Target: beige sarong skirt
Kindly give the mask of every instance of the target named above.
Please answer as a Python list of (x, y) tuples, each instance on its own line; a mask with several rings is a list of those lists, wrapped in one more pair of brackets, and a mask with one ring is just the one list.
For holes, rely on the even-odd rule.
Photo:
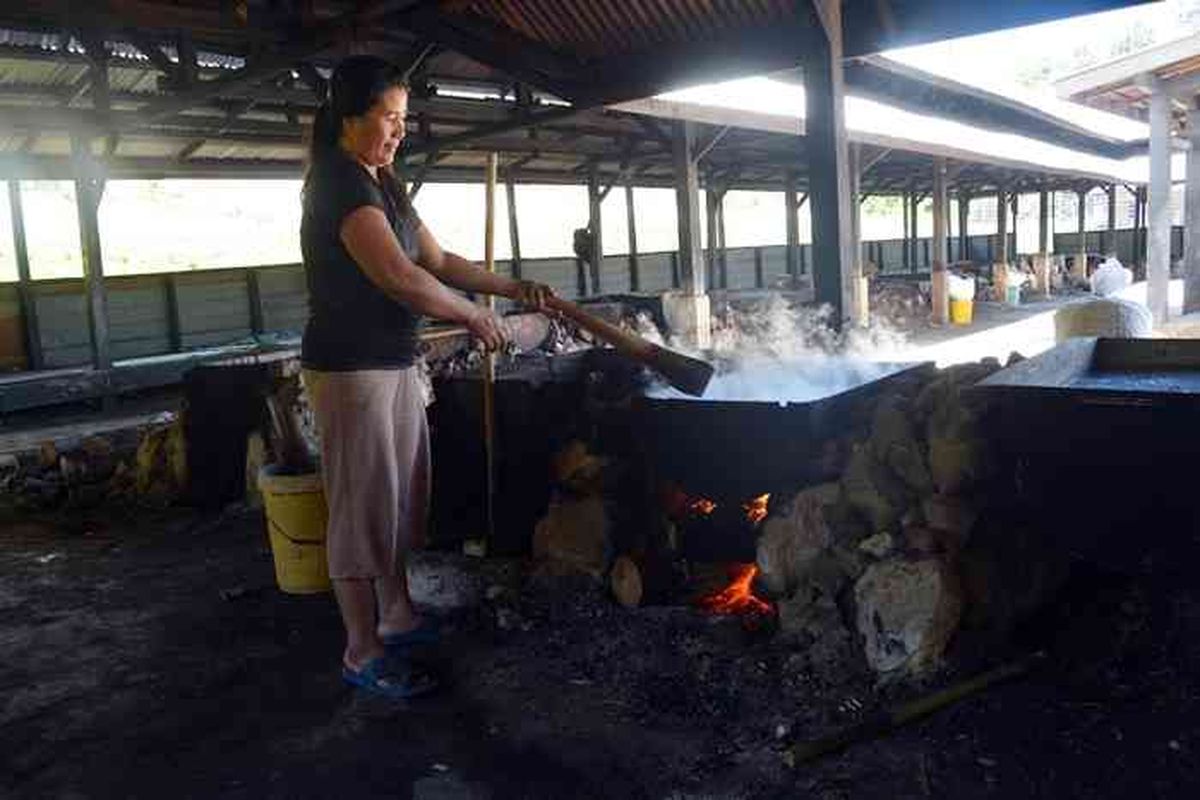
[(305, 370), (303, 376), (319, 434), (323, 480), (329, 512), (327, 543), (329, 574), (334, 579), (372, 578), (402, 574), (404, 553), (423, 544), (430, 498), (430, 448), (423, 387), (417, 366), (412, 368), (331, 372)]

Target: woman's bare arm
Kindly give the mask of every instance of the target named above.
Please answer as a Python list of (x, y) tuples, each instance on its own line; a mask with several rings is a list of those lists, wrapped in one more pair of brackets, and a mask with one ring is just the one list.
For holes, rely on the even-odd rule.
[(503, 345), (503, 332), (494, 314), (451, 291), (433, 274), (415, 263), (405, 254), (383, 212), (374, 206), (363, 206), (348, 214), (341, 223), (340, 237), (347, 250), (371, 282), (389, 296), (421, 314), (465, 325), (490, 348)]

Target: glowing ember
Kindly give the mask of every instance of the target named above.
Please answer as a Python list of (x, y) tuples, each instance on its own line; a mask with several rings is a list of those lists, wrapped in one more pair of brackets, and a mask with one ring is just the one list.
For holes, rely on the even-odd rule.
[(746, 517), (752, 524), (757, 525), (767, 516), (770, 497), (769, 493), (757, 497), (744, 504), (743, 508), (746, 513)]
[(736, 567), (731, 584), (719, 592), (702, 598), (696, 602), (698, 606), (713, 613), (730, 615), (753, 614), (765, 615), (771, 613), (771, 605), (752, 594), (751, 584), (759, 569), (753, 564), (743, 564)]
[(703, 516), (710, 516), (717, 507), (714, 502), (706, 498), (696, 498), (689, 503), (688, 508), (689, 512)]

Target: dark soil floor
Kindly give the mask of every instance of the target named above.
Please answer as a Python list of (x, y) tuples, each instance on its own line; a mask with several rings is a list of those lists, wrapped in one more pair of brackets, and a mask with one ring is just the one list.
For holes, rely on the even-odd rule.
[(685, 608), (618, 609), (588, 580), (523, 577), (499, 564), (484, 603), (444, 617), (449, 636), (440, 653), (427, 653), (450, 679), (446, 692), (404, 705), (357, 695), (338, 679), (339, 623), (331, 596), (294, 597), (277, 592), (258, 514), (237, 510), (204, 519), (178, 510), (87, 520), (8, 518), (0, 534), (0, 797), (85, 797), (714, 798), (954, 798), (1195, 797), (1200, 785), (1197, 764), (1200, 670), (1200, 599), (1188, 559), (1149, 556), (1126, 577), (1080, 575), (1070, 596), (1030, 632), (1052, 648), (1045, 667), (889, 736), (793, 770), (784, 762), (779, 737), (807, 740), (851, 724), (881, 704), (915, 696), (963, 676), (950, 668), (924, 685), (880, 689), (853, 659), (833, 670), (828, 655)]

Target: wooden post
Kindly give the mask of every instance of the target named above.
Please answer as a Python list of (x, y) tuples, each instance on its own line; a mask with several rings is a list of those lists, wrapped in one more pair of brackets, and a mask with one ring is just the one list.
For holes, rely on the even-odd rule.
[(966, 261), (971, 260), (969, 227), (971, 195), (960, 190), (958, 207), (959, 223), (959, 260)]
[(912, 205), (910, 217), (911, 232), (909, 240), (912, 251), (910, 263), (910, 268), (912, 273), (917, 273), (921, 264), (922, 259), (919, 255), (920, 244), (919, 229), (919, 218), (920, 196), (914, 191), (911, 196), (911, 201)]
[(1103, 252), (1106, 257), (1115, 256), (1116, 252), (1116, 184), (1110, 184), (1107, 188), (1107, 220)]
[(784, 198), (785, 202), (786, 244), (786, 270), (794, 286), (800, 273), (799, 232), (798, 214), (799, 204), (797, 199), (796, 178), (795, 173), (787, 173), (786, 178)]
[(720, 287), (717, 272), (719, 237), (717, 219), (718, 215), (717, 208), (719, 201), (719, 194), (711, 182), (707, 187), (705, 192), (706, 220), (706, 237), (705, 262), (707, 285), (712, 288)]
[(997, 228), (996, 239), (996, 253), (992, 263), (993, 299), (1002, 302), (1006, 299), (1007, 284), (1008, 246), (1008, 203), (1007, 192), (1002, 188), (997, 192), (996, 201)]
[(264, 314), (258, 270), (254, 268), (246, 268), (245, 273), (245, 278), (250, 318), (251, 331), (256, 335), (261, 335), (265, 329)]
[(1012, 216), (1010, 233), (1011, 241), (1006, 251), (1011, 254), (1011, 259), (1013, 263), (1020, 263), (1019, 238), (1019, 193), (1013, 192), (1010, 197), (1011, 212)]
[(1189, 137), (1192, 149), (1187, 156), (1185, 194), (1184, 261), (1184, 303), (1183, 310), (1184, 314), (1200, 311), (1200, 107), (1194, 106), (1188, 113)]
[(933, 188), (933, 217), (931, 279), (932, 287), (932, 315), (934, 324), (943, 325), (949, 323), (949, 302), (947, 272), (947, 233), (948, 209), (946, 179), (947, 175), (947, 166), (944, 158), (935, 158), (934, 163)]
[(182, 352), (182, 334), (181, 329), (176, 276), (172, 274), (166, 274), (164, 284), (165, 301), (167, 309), (167, 323), (169, 348), (172, 353)]
[(98, 211), (104, 188), (104, 181), (91, 155), (89, 140), (85, 137), (77, 135), (72, 137), (72, 157), (84, 272), (88, 301), (87, 305), (91, 340), (93, 368), (107, 371), (112, 365), (107, 297), (104, 281), (102, 252), (98, 223)]
[(911, 255), (909, 243), (910, 227), (910, 217), (911, 205), (909, 200), (910, 196), (908, 192), (904, 192), (901, 197), (902, 201), (903, 232), (901, 241), (902, 247), (902, 270), (907, 273), (911, 271)]
[(1151, 80), (1152, 86), (1150, 102), (1150, 180), (1148, 202), (1147, 303), (1156, 324), (1164, 323), (1169, 313), (1169, 290), (1171, 243), (1170, 183), (1171, 135), (1170, 129), (1172, 120), (1171, 99), (1156, 78)]
[(680, 121), (676, 123), (672, 144), (676, 181), (676, 193), (678, 224), (678, 260), (682, 290), (665, 296), (663, 302), (663, 313), (674, 335), (698, 349), (707, 349), (711, 344), (711, 313), (702, 250), (700, 246), (700, 222), (699, 183), (695, 140), (696, 128), (694, 122)]
[(849, 316), (854, 325), (865, 328), (870, 325), (869, 295), (869, 285), (864, 273), (864, 257), (861, 236), (860, 205), (862, 166), (862, 149), (860, 144), (852, 142), (849, 146), (849, 155), (847, 171), (849, 179), (851, 252), (853, 260), (849, 268), (849, 289), (848, 296), (851, 300)]
[(763, 255), (761, 247), (753, 247), (754, 259), (755, 288), (759, 289), (765, 288), (764, 276)]
[[(485, 454), (485, 479), (486, 483), (484, 540), (481, 553), (486, 554), (490, 545), (495, 539), (496, 522), (495, 511), (496, 486), (495, 423), (495, 353), (488, 351), (482, 363), (483, 431)], [(493, 152), (487, 155), (485, 182), (485, 250), (484, 258), (485, 268), (489, 273), (495, 273), (494, 243), (495, 235), (495, 190), (498, 156)], [(482, 302), (491, 310), (495, 310), (495, 297), (487, 293)]]
[(1137, 274), (1143, 276), (1146, 264), (1146, 248), (1147, 238), (1146, 233), (1147, 211), (1147, 187), (1143, 186), (1137, 189), (1136, 194), (1135, 219), (1135, 248), (1134, 259), (1137, 266)]
[(1042, 188), (1039, 194), (1039, 225), (1038, 252), (1035, 262), (1035, 291), (1048, 298), (1052, 292), (1050, 276), (1050, 237), (1049, 232), (1053, 194)]
[(640, 280), (638, 250), (636, 230), (636, 216), (634, 202), (634, 193), (632, 183), (628, 183), (625, 187), (629, 251), (628, 258), (630, 285), (631, 292), (640, 292)]
[(803, 60), (806, 104), (805, 122), (807, 129), (804, 145), (809, 171), (813, 240), (813, 273), (817, 303), (829, 305), (833, 311), (831, 319), (835, 327), (842, 325), (852, 306), (847, 294), (851, 284), (853, 260), (850, 230), (851, 207), (849, 187), (847, 138), (844, 121), (844, 90), (842, 32), (842, 8), (840, 0), (816, 0), (824, 36), (817, 35), (812, 46), (805, 50)]
[(601, 267), (603, 256), (601, 220), (601, 206), (602, 200), (600, 196), (597, 169), (593, 166), (589, 172), (588, 183), (589, 211), (589, 228), (591, 232), (590, 269), (592, 292), (596, 296), (602, 293), (601, 282)]
[(728, 268), (726, 242), (726, 233), (724, 213), (724, 206), (725, 192), (723, 189), (718, 196), (716, 212), (717, 217), (716, 224), (718, 255), (718, 270), (721, 289), (728, 289)]
[(510, 271), (513, 278), (521, 281), (523, 274), (523, 268), (520, 244), (518, 216), (515, 192), (515, 185), (512, 177), (508, 176), (505, 182), (508, 211), (508, 217), (511, 251)]
[(702, 249), (700, 245), (700, 214), (697, 164), (693, 156), (695, 148), (695, 123), (681, 121), (676, 123), (673, 141), (673, 161), (675, 166), (679, 248), (678, 253), (678, 284), (685, 294), (697, 295), (706, 294), (705, 274), (702, 264)]
[(1076, 255), (1071, 274), (1077, 280), (1086, 281), (1087, 277), (1086, 217), (1086, 191), (1077, 191), (1078, 209), (1078, 235)]
[(23, 211), (23, 206), (19, 180), (13, 179), (8, 181), (8, 193), (16, 263), (18, 274), (18, 299), (22, 320), (24, 336), (24, 345), (28, 369), (37, 370), (43, 368), (44, 360), (37, 314), (36, 297), (32, 282)]

